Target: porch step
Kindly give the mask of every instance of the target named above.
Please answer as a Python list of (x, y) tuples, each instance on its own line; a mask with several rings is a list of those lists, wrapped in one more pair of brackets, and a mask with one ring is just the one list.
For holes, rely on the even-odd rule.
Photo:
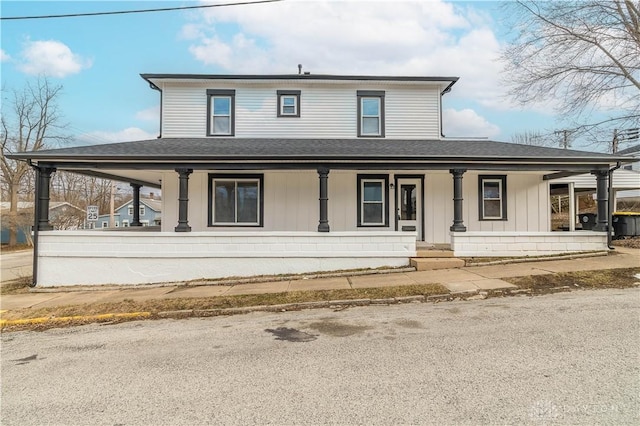
[(411, 258), (410, 261), (411, 266), (415, 267), (417, 271), (422, 271), (442, 269), (460, 268), (465, 266), (465, 262), (463, 259), (459, 259), (450, 257), (442, 258), (435, 258), (430, 257), (426, 258)]
[(450, 258), (454, 257), (454, 252), (451, 250), (424, 249), (418, 248), (416, 256), (418, 258)]

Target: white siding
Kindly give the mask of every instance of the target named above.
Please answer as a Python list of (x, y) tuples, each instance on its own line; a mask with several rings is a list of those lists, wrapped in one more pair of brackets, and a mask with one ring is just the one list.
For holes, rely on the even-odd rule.
[[(468, 231), (497, 232), (515, 231), (520, 232), (542, 232), (550, 230), (548, 182), (542, 179), (542, 175), (536, 174), (502, 173), (485, 173), (469, 172), (464, 175), (463, 181), (464, 189), (464, 208), (465, 212), (464, 219)], [(478, 205), (479, 201), (478, 186), (478, 174), (506, 174), (507, 178), (507, 220), (491, 221), (479, 221)]]
[[(217, 232), (224, 231), (277, 231), (316, 232), (319, 219), (319, 180), (316, 170), (298, 171), (250, 171), (246, 173), (264, 173), (264, 224), (263, 228), (247, 227), (208, 227), (208, 171), (196, 171), (189, 177), (189, 224), (194, 232), (205, 231)], [(550, 212), (548, 182), (542, 180), (541, 174), (525, 173), (507, 173), (507, 221), (480, 221), (478, 214), (478, 175), (484, 173), (466, 172), (463, 179), (464, 198), (463, 207), (464, 224), (470, 232), (546, 232), (550, 230)], [(425, 209), (424, 226), (426, 243), (450, 243), (450, 227), (453, 221), (453, 186), (451, 174), (443, 171), (433, 171), (425, 174), (425, 185), (424, 189)], [(374, 228), (365, 227), (357, 228), (357, 171), (332, 170), (329, 175), (329, 205), (328, 218), (331, 231), (370, 231)], [(178, 209), (178, 173), (168, 171), (163, 178), (163, 211), (162, 230), (172, 232), (177, 223)], [(390, 215), (388, 227), (375, 228), (376, 230), (395, 230), (395, 218), (394, 191), (390, 189), (388, 198)], [(418, 175), (420, 171), (389, 171), (385, 172), (370, 172), (377, 174), (389, 174), (389, 182), (393, 184), (395, 175)]]
[[(636, 189), (640, 188), (640, 172), (631, 170), (619, 169), (613, 172), (613, 187), (616, 189)], [(575, 182), (575, 189), (596, 189), (596, 176), (587, 173), (553, 180), (551, 183), (556, 184)]]
[(276, 88), (243, 88), (236, 91), (236, 137), (262, 137), (266, 138), (277, 137), (324, 138), (356, 137), (356, 91), (330, 87), (321, 89), (317, 88), (303, 89), (300, 98), (300, 117), (277, 117), (277, 99)]
[(407, 139), (425, 138), (426, 139), (438, 139), (440, 126), (439, 115), (439, 92), (435, 90), (428, 91), (420, 90), (414, 90), (409, 88), (400, 90), (388, 90), (385, 95), (385, 109), (386, 117), (385, 121), (386, 129), (386, 138)]
[(196, 85), (182, 86), (178, 88), (163, 86), (162, 105), (161, 133), (162, 137), (206, 137), (207, 98), (206, 93), (206, 85)]
[[(185, 84), (163, 85), (162, 126), (162, 137), (207, 137), (207, 89), (236, 89), (235, 138), (272, 138), (279, 137), (302, 138), (357, 138), (357, 90), (385, 90), (385, 116), (386, 138), (429, 139), (439, 138), (440, 130), (439, 104), (440, 88), (436, 86), (404, 86), (398, 87), (374, 85), (331, 85), (313, 86), (302, 83), (295, 85), (246, 84), (241, 87), (232, 86), (228, 83), (212, 86), (203, 82)], [(300, 117), (277, 117), (277, 89), (301, 90)]]

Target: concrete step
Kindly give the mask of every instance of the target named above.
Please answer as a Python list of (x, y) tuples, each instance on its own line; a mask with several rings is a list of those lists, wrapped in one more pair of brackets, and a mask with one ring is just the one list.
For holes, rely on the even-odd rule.
[(453, 251), (449, 250), (426, 249), (422, 249), (418, 248), (416, 256), (418, 258), (450, 258), (454, 257)]
[(417, 271), (422, 271), (442, 269), (460, 268), (465, 266), (465, 261), (462, 259), (452, 258), (446, 257), (448, 258), (411, 258), (410, 261), (411, 266), (415, 267)]

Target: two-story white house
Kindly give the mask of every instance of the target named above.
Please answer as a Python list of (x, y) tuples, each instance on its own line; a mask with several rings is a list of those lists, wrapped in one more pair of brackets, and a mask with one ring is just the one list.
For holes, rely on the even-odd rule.
[[(214, 75), (142, 74), (142, 78), (159, 94), (162, 109), (159, 139), (15, 154), (14, 158), (29, 160), (38, 168), (39, 204), (47, 205), (49, 180), (54, 170), (66, 170), (131, 182), (136, 206), (140, 185), (161, 189), (163, 218), (160, 232), (65, 233), (51, 231), (44, 206), (38, 216), (37, 283), (42, 286), (79, 284), (148, 283), (234, 276), (260, 275), (408, 265), (418, 245), (449, 247), (456, 256), (520, 256), (582, 251), (606, 250), (607, 179), (610, 168), (626, 158), (604, 154), (512, 144), (479, 139), (448, 139), (442, 135), (442, 97), (455, 85), (457, 77), (422, 77), (315, 75)], [(599, 221), (593, 231), (550, 233), (549, 180), (564, 173), (593, 173), (597, 178)]]

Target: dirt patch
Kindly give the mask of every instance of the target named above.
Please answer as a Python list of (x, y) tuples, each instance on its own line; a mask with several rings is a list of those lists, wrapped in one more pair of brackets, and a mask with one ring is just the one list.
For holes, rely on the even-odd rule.
[(640, 237), (627, 237), (621, 239), (613, 240), (612, 243), (613, 246), (624, 247), (640, 249)]
[(505, 278), (504, 280), (524, 289), (530, 289), (536, 291), (544, 291), (549, 289), (563, 286), (567, 286), (573, 289), (584, 288), (590, 289), (603, 288), (625, 288), (637, 286), (640, 280), (634, 276), (640, 273), (640, 268), (626, 268), (622, 269), (587, 271), (572, 272), (521, 277)]
[(0, 286), (0, 295), (17, 294), (25, 293), (29, 292), (29, 290), (32, 280), (31, 275), (26, 277), (22, 277), (18, 279), (1, 283)]

